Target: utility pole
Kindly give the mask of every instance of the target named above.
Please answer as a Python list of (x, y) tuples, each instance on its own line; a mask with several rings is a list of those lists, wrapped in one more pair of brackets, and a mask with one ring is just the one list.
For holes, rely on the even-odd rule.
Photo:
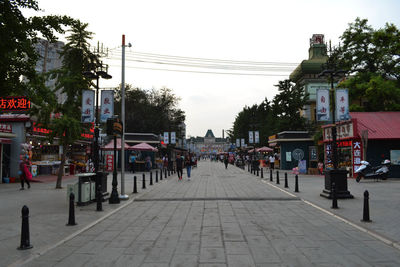
[(125, 200), (129, 199), (128, 195), (125, 194), (125, 144), (125, 130), (126, 126), (125, 119), (125, 35), (122, 35), (122, 63), (121, 84), (121, 117), (123, 128), (122, 126), (121, 143), (121, 193), (120, 198), (121, 200)]

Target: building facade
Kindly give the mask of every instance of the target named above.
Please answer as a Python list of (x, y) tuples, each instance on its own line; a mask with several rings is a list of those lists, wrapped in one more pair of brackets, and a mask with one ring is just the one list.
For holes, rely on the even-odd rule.
[(230, 147), (230, 145), (227, 138), (221, 138), (215, 137), (212, 130), (210, 128), (206, 133), (204, 137), (193, 137), (189, 138), (186, 140), (188, 149), (190, 152), (194, 152), (198, 155), (206, 155), (215, 154), (228, 151)]

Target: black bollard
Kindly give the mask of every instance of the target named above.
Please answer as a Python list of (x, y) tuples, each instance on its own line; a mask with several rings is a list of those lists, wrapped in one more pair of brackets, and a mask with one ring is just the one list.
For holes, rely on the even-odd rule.
[(264, 178), (263, 173), (263, 168), (261, 168), (261, 178)]
[(75, 221), (74, 203), (74, 197), (75, 199), (74, 193), (71, 192), (69, 198), (69, 217), (68, 221), (67, 226), (72, 226), (78, 224)]
[(334, 209), (338, 209), (337, 199), (336, 192), (336, 186), (335, 182), (332, 182), (332, 204), (331, 208)]
[(146, 189), (145, 176), (144, 172), (143, 174), (142, 179), (142, 189)]
[(148, 184), (153, 185), (152, 171), (151, 173), (150, 171), (150, 183)]
[(158, 183), (158, 170), (156, 170), (156, 173), (155, 182)]
[(98, 184), (97, 188), (96, 199), (97, 203), (96, 207), (96, 211), (103, 211), (102, 206), (102, 188), (101, 184)]
[(20, 250), (24, 250), (29, 249), (33, 247), (30, 243), (29, 223), (29, 208), (25, 205), (24, 205), (21, 211), (22, 217), (21, 236), (20, 248), (19, 246), (18, 249)]
[(248, 164), (248, 172), (250, 172), (250, 164)]
[(133, 193), (137, 193), (137, 178), (138, 177), (134, 176), (133, 185)]
[(170, 175), (170, 170), (168, 168), (167, 174), (168, 172), (168, 178)]
[(298, 176), (296, 173), (295, 178), (295, 192), (299, 192), (298, 181)]
[(270, 180), (272, 183), (273, 179), (273, 173), (271, 168), (270, 170)]
[(163, 171), (164, 170), (160, 169), (160, 180), (163, 180)]
[(369, 192), (366, 190), (364, 193), (364, 198), (363, 215), (363, 219), (360, 221), (365, 222), (371, 222), (369, 212)]
[(276, 171), (276, 184), (280, 184), (279, 173), (279, 171)]
[(284, 187), (286, 188), (290, 188), (288, 186), (288, 177), (286, 171), (285, 173), (285, 183)]
[(164, 169), (164, 173), (165, 175), (164, 176), (166, 180), (167, 178), (167, 169)]
[(257, 167), (257, 176), (259, 176), (259, 169)]

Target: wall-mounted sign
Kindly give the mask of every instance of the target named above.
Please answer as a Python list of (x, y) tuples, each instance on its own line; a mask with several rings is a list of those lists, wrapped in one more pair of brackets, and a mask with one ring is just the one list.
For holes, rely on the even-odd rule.
[[(352, 138), (354, 135), (353, 123), (351, 122), (343, 124), (341, 124), (336, 126), (337, 130), (337, 140)], [(331, 141), (332, 139), (332, 128), (330, 127), (326, 127), (328, 128), (324, 128), (323, 133), (323, 140), (326, 141)]]
[(0, 123), (0, 132), (11, 133), (12, 133), (12, 125), (10, 124), (6, 124)]
[(27, 97), (23, 96), (16, 96), (14, 97), (0, 97), (0, 111), (12, 111), (25, 110), (29, 110), (31, 107), (31, 103), (29, 99)]

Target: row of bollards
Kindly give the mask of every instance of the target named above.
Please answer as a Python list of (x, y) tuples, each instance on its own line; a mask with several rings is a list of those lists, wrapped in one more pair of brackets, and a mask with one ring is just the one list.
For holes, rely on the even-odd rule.
[[(261, 179), (265, 178), (264, 177), (264, 175), (263, 168), (255, 170), (251, 169), (250, 170), (250, 165), (248, 165), (248, 171), (255, 175), (259, 176), (259, 170), (261, 173)], [(299, 192), (298, 177), (297, 173), (295, 176), (295, 192)], [(284, 186), (285, 188), (289, 188), (288, 183), (288, 176), (286, 172), (285, 171), (284, 178), (285, 176)], [(276, 184), (280, 184), (280, 174), (278, 170), (276, 172)], [(273, 171), (274, 170), (270, 169), (270, 182), (273, 182)]]

